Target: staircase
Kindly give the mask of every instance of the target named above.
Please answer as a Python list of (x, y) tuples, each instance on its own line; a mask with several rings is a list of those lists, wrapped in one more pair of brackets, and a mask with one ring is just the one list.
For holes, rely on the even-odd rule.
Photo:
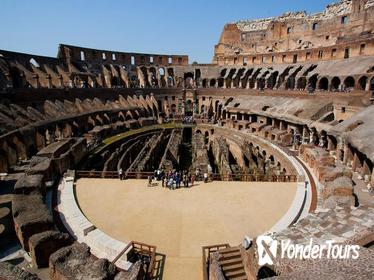
[(221, 256), (220, 258), (220, 262), (222, 270), (226, 278), (226, 279), (233, 280), (247, 280), (247, 278), (246, 274), (242, 260), (240, 249), (237, 247), (227, 247), (229, 248), (222, 249), (218, 251)]

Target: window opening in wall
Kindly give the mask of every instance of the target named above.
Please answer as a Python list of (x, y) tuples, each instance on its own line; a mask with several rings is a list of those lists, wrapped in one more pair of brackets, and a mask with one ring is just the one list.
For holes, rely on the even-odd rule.
[(247, 34), (243, 33), (241, 35), (241, 40), (244, 41), (245, 41), (246, 37), (246, 35)]
[(169, 57), (168, 60), (168, 64), (172, 64), (173, 60), (172, 57)]
[(163, 59), (160, 55), (159, 60), (159, 64), (163, 64)]
[(297, 62), (298, 57), (296, 53), (293, 57), (293, 63), (297, 63)]
[(328, 35), (324, 38), (327, 40), (331, 39), (330, 38), (330, 36)]
[(293, 27), (288, 27), (287, 30), (287, 34), (289, 34), (293, 32)]
[(84, 51), (80, 51), (80, 59), (81, 61), (85, 61), (85, 55)]
[(174, 101), (175, 100), (175, 96), (172, 96), (172, 100)]
[(246, 57), (244, 57), (243, 60), (243, 66), (247, 66), (248, 62), (248, 58)]
[(313, 29), (314, 31), (318, 29), (318, 23), (314, 22), (316, 23), (313, 23), (312, 27), (312, 31)]
[(306, 60), (309, 60), (311, 56), (311, 54), (312, 53), (308, 52), (306, 54)]
[(145, 58), (146, 57), (142, 56), (140, 57), (141, 63), (142, 64), (146, 63), (145, 62)]
[(346, 108), (345, 107), (341, 107), (341, 113), (345, 113), (346, 112)]
[(135, 58), (134, 56), (131, 56), (131, 65), (135, 65), (135, 61), (136, 63)]
[(33, 58), (31, 58), (29, 62), (36, 67), (39, 68), (40, 66), (37, 61)]
[(102, 59), (105, 60), (106, 60), (106, 53), (102, 53)]
[(154, 59), (153, 56), (151, 56), (149, 57), (149, 61), (152, 65), (154, 63)]
[(365, 53), (366, 44), (361, 44), (360, 47), (360, 55), (366, 54)]
[(348, 48), (346, 48), (344, 52), (344, 59), (348, 59), (350, 56), (350, 49)]
[(112, 53), (112, 60), (115, 61), (116, 59), (116, 54), (114, 53)]
[(331, 56), (332, 57), (336, 57), (336, 55), (337, 49), (332, 49)]
[(182, 64), (182, 58), (180, 57), (178, 57), (178, 64)]
[(275, 56), (272, 56), (272, 60), (271, 58), (273, 64), (275, 61)]
[(252, 57), (252, 64), (255, 64), (256, 60), (256, 57)]
[(323, 58), (323, 52), (321, 49), (318, 53), (318, 58), (321, 59)]
[(347, 24), (349, 20), (348, 17), (349, 16), (343, 16), (341, 19), (341, 24)]
[(286, 55), (283, 55), (282, 58), (282, 62), (285, 62), (286, 58)]

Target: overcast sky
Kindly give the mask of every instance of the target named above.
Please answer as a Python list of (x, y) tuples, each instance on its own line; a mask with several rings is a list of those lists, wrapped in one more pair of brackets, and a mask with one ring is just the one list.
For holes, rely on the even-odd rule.
[(242, 0), (193, 0), (189, 1), (173, 0), (69, 0), (0, 0), (0, 49), (50, 56), (56, 57), (59, 43), (83, 46), (93, 48), (129, 52), (136, 52), (170, 54), (186, 54), (190, 56), (190, 62), (210, 63), (213, 55), (214, 46), (218, 41), (225, 23), (237, 21), (241, 19), (251, 19), (276, 16), (288, 11), (297, 11), (304, 10), (310, 13), (322, 11), (331, 1), (323, 0), (268, 0), (264, 1)]

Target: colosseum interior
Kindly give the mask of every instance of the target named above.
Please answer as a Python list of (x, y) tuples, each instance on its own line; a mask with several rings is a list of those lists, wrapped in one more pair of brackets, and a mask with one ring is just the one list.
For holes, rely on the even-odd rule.
[[(210, 64), (189, 63), (189, 56), (132, 53), (93, 49), (63, 44), (59, 45), (57, 58), (0, 50), (0, 279), (117, 279), (194, 279), (213, 280), (236, 279), (374, 279), (374, 6), (374, 0), (344, 0), (329, 5), (321, 13), (290, 12), (277, 17), (255, 20), (246, 20), (225, 24)], [(343, 260), (331, 258), (325, 250), (318, 259), (281, 257), (279, 247), (283, 241), (306, 246), (310, 242), (321, 246), (331, 239), (338, 246), (358, 246), (359, 257)], [(265, 237), (271, 238), (273, 243), (260, 242)], [(268, 257), (268, 263), (261, 264), (264, 254)], [(274, 254), (272, 243), (279, 248)]]

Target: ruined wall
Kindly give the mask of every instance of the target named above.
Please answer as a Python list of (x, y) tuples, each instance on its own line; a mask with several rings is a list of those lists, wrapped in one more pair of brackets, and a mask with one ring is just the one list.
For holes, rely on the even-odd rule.
[(215, 54), (213, 62), (220, 64), (277, 64), (298, 62), (342, 59), (348, 56), (374, 55), (374, 37), (372, 30), (374, 23), (374, 8), (370, 0), (343, 0), (342, 1), (328, 5), (323, 12), (309, 15), (304, 12), (294, 12), (286, 13), (278, 17), (254, 20), (245, 20), (225, 25), (219, 42), (215, 47)]

